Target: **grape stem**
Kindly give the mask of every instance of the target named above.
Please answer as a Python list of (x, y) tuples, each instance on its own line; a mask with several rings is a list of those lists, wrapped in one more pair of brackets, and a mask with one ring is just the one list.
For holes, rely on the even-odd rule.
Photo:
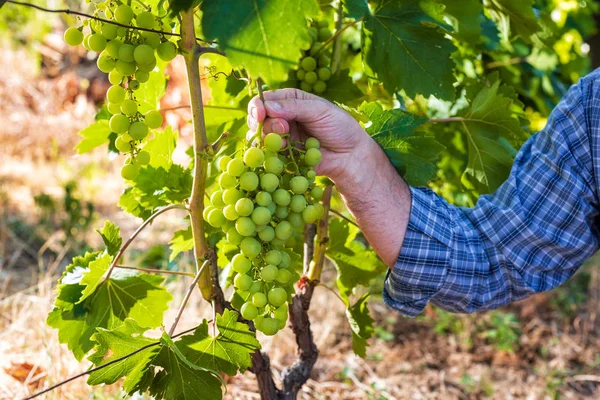
[[(90, 19), (117, 26), (140, 31), (152, 32), (168, 36), (174, 36), (181, 37), (181, 34), (177, 33), (163, 31), (147, 28), (126, 25), (115, 21), (109, 20), (85, 13), (68, 9), (51, 9), (29, 3), (22, 2), (14, 0), (2, 0), (3, 3), (10, 3), (16, 5), (34, 8), (40, 11), (51, 13), (61, 13), (69, 15), (74, 15)], [(195, 40), (211, 44), (216, 44), (216, 42), (208, 41), (195, 36)]]
[(172, 336), (174, 331), (177, 326), (190, 297), (204, 272), (211, 261), (206, 260), (200, 268), (197, 273), (193, 281), (190, 285), (179, 308), (174, 321), (169, 331), (169, 336)]

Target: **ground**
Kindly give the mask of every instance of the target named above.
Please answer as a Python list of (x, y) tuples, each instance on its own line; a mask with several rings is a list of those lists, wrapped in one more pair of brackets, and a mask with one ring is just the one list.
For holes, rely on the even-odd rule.
[[(42, 192), (61, 199), (66, 181), (76, 179), (81, 202), (93, 203), (96, 215), (90, 226), (99, 228), (106, 218), (118, 222), (127, 237), (139, 222), (119, 210), (115, 203), (124, 186), (118, 176), (119, 160), (110, 159), (103, 149), (78, 157), (72, 149), (78, 140), (77, 132), (92, 121), (96, 102), (101, 100), (107, 85), (94, 71), (94, 63), (83, 54), (66, 50), (51, 34), (37, 52), (43, 55), (41, 71), (26, 51), (9, 49), (6, 43), (2, 45), (0, 92), (0, 215), (0, 399), (21, 398), (87, 369), (89, 364), (76, 362), (66, 347), (58, 343), (57, 332), (45, 325), (45, 318), (52, 306), (56, 278), (69, 257), (82, 242), (94, 246), (99, 241), (91, 228), (79, 234), (80, 242), (64, 246), (64, 237), (48, 234), (39, 223), (43, 216), (33, 199)], [(494, 325), (495, 313), (455, 317), (429, 306), (423, 316), (413, 320), (394, 314), (377, 298), (370, 304), (377, 328), (366, 358), (362, 359), (353, 354), (349, 327), (344, 315), (344, 306), (332, 292), (320, 286), (316, 289), (310, 313), (313, 331), (320, 355), (312, 376), (298, 397), (305, 399), (558, 399), (600, 398), (600, 325), (596, 319), (600, 306), (598, 261), (585, 269), (592, 281), (570, 290), (539, 295), (503, 310), (512, 313), (517, 321)], [(81, 378), (47, 395), (46, 399), (119, 399), (119, 385), (89, 388)], [(277, 345), (269, 338), (260, 338), (271, 359), (275, 375), (294, 362), (296, 349), (293, 333), (287, 328), (276, 339)], [(248, 372), (228, 380), (227, 399), (259, 399), (254, 376)], [(177, 219), (169, 219), (144, 233), (134, 252), (170, 240), (170, 234), (181, 225)], [(175, 63), (171, 71), (172, 84), (161, 107), (166, 108), (186, 104), (186, 93), (178, 83), (183, 79)], [(211, 314), (209, 306), (195, 293), (180, 329), (192, 327)], [(189, 132), (186, 127), (187, 110), (181, 109), (168, 114), (167, 121), (181, 131), (181, 142), (189, 143)], [(187, 282), (182, 279), (169, 283), (175, 299), (165, 321), (173, 319)], [(330, 265), (325, 273), (324, 283), (331, 283), (334, 271)], [(562, 296), (576, 296), (561, 302)]]

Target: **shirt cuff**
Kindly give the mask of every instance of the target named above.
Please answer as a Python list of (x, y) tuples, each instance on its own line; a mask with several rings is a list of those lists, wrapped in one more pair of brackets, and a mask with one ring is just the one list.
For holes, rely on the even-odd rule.
[(431, 190), (426, 188), (411, 188), (412, 200), (410, 220), (400, 253), (394, 267), (388, 271), (384, 282), (383, 297), (384, 301), (388, 307), (406, 316), (414, 317), (421, 313), (427, 304), (439, 291), (446, 279), (449, 264), (452, 253), (451, 246), (453, 235), (453, 223), (450, 217), (447, 203)]

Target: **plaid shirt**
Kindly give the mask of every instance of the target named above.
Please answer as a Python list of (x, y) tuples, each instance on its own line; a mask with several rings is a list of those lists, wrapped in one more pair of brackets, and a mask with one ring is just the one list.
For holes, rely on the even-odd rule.
[(386, 277), (383, 298), (390, 308), (410, 317), (420, 314), (429, 301), (448, 311), (466, 313), (496, 308), (540, 292), (551, 290), (565, 282), (599, 247), (599, 227), (596, 219), (600, 213), (598, 192), (600, 175), (600, 68), (575, 84), (551, 114), (545, 128), (527, 141), (520, 149), (508, 178), (493, 194), (481, 196), (474, 209), (452, 206), (428, 188), (412, 188), (412, 210), (406, 236), (396, 264)]

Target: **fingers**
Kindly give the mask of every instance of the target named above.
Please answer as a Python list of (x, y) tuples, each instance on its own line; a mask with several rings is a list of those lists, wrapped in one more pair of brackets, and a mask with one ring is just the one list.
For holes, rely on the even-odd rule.
[[(267, 91), (263, 93), (265, 101), (297, 100), (304, 100), (325, 102), (324, 100), (315, 95), (293, 88), (287, 88), (274, 91)], [(262, 121), (266, 118), (267, 114), (263, 103), (258, 96), (253, 97), (248, 104), (248, 115), (247, 119), (250, 129), (255, 130), (258, 123)]]
[(253, 97), (248, 104), (248, 121), (249, 127), (251, 122), (256, 122), (254, 123), (262, 122), (266, 116), (265, 108), (262, 101), (257, 97)]
[(285, 99), (281, 100), (265, 100), (264, 107), (268, 116), (274, 118), (279, 118), (287, 120), (294, 120), (302, 123), (318, 121), (320, 119), (330, 110), (331, 106), (323, 101), (311, 99), (307, 100), (291, 99)]

